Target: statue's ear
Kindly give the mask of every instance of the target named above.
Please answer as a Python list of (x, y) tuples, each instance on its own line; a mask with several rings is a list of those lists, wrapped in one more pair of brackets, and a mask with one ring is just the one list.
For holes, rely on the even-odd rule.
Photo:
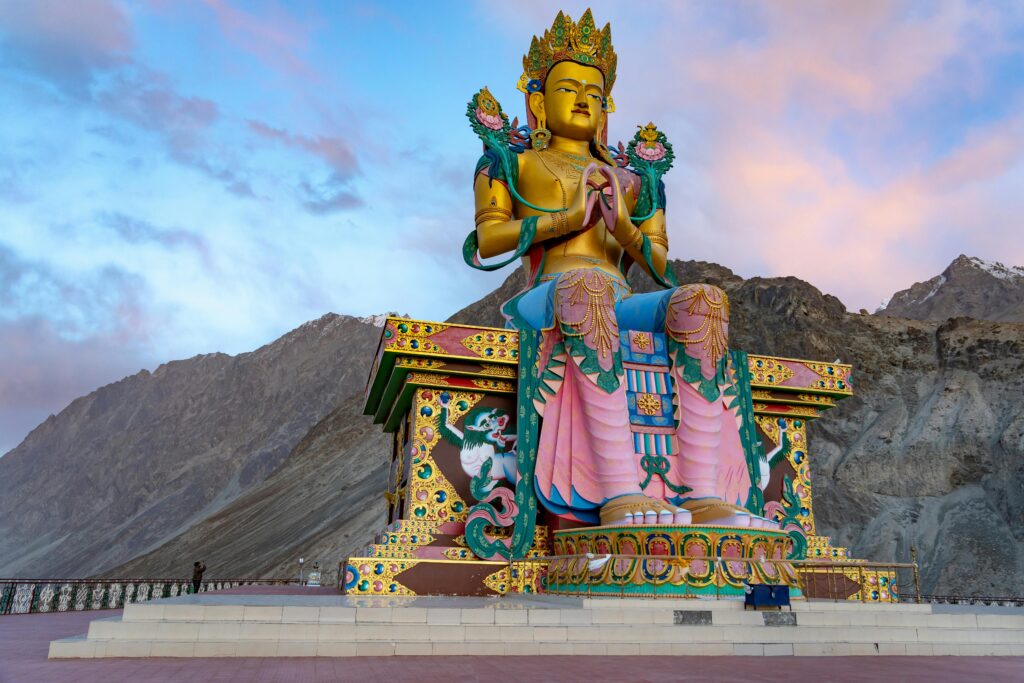
[(528, 101), (530, 110), (536, 120), (545, 120), (546, 116), (544, 98), (543, 94), (539, 92), (534, 92), (529, 95), (529, 99)]

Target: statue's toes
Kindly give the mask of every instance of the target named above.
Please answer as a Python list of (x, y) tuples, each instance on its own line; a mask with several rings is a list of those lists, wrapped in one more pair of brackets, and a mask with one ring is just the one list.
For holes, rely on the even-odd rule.
[(673, 512), (666, 510), (661, 510), (658, 514), (658, 525), (669, 525), (673, 524)]
[(681, 508), (677, 508), (674, 513), (673, 518), (673, 523), (677, 525), (688, 525), (692, 523), (692, 513), (687, 510)]
[(730, 526), (734, 526), (748, 528), (752, 526), (752, 518), (750, 514), (738, 513), (716, 521), (715, 523)]

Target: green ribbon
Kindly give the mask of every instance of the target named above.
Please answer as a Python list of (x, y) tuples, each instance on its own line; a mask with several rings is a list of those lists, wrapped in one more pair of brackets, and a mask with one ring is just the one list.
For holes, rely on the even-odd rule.
[(677, 486), (668, 481), (666, 476), (670, 468), (670, 464), (665, 456), (661, 455), (646, 455), (641, 458), (640, 464), (647, 476), (640, 485), (642, 491), (646, 489), (655, 474), (659, 476), (666, 487), (677, 494), (682, 495), (693, 490), (685, 486)]
[(518, 244), (513, 254), (507, 259), (498, 263), (484, 264), (479, 261), (478, 254), (479, 249), (478, 238), (476, 230), (471, 231), (467, 236), (463, 245), (463, 257), (466, 264), (473, 268), (484, 271), (493, 271), (501, 268), (524, 256), (532, 245), (536, 232), (538, 216), (530, 216), (522, 220)]

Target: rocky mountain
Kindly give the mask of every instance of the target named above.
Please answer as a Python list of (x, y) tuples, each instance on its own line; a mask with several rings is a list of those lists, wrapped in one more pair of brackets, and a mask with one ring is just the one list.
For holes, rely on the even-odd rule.
[(380, 337), (376, 321), (329, 314), (305, 324), (258, 350), (233, 356), (213, 353), (162, 365), (153, 372), (143, 371), (81, 397), (31, 432), (21, 444), (0, 459), (0, 576), (46, 576), (79, 577), (96, 573), (156, 547), (207, 518), (278, 470), (299, 441), (346, 398), (364, 390), (366, 358), (374, 352)]
[(908, 289), (898, 292), (878, 310), (878, 314), (921, 320), (942, 320), (962, 316), (995, 321), (1024, 322), (1024, 267), (1004, 265), (998, 262), (986, 261), (979, 258), (960, 255), (939, 275), (925, 282), (917, 283)]
[[(835, 544), (849, 546), (857, 557), (885, 561), (907, 561), (911, 544), (918, 548), (925, 592), (992, 595), (1024, 593), (1024, 325), (958, 318), (943, 323), (848, 313), (840, 301), (795, 278), (741, 278), (719, 265), (691, 261), (673, 263), (681, 282), (706, 281), (726, 289), (732, 301), (732, 344), (752, 352), (807, 358), (841, 359), (857, 365), (856, 394), (811, 427), (811, 466), (819, 533), (833, 535)], [(327, 417), (296, 447), (281, 470), (251, 492), (161, 548), (110, 573), (153, 574), (167, 573), (194, 557), (203, 557), (222, 574), (255, 572), (264, 576), (291, 575), (298, 555), (323, 559), (330, 570), (340, 558), (362, 545), (383, 522), (382, 492), (386, 442), (359, 412), (360, 400), (354, 399)], [(451, 317), (452, 321), (495, 326), (502, 324), (496, 307), (522, 286), (522, 273), (517, 271), (497, 290)], [(652, 283), (642, 275), (633, 278), (637, 290), (650, 291)]]
[(302, 557), (310, 564), (319, 559), (325, 573), (324, 580), (334, 582), (339, 560), (368, 541), (385, 523), (386, 506), (383, 498), (390, 461), (390, 436), (383, 433), (370, 417), (361, 416), (363, 399), (361, 391), (328, 414), (297, 444), (278, 471), (215, 514), (203, 520), (155, 550), (102, 573), (109, 577), (128, 576), (182, 575), (195, 560), (202, 559), (210, 569), (211, 578), (289, 577), (298, 574), (297, 558)]
[[(885, 561), (908, 560), (910, 545), (917, 545), (925, 592), (968, 594), (1024, 594), (1024, 324), (960, 318), (936, 321), (848, 313), (840, 301), (795, 278), (741, 278), (722, 266), (692, 261), (672, 263), (681, 282), (707, 281), (728, 291), (732, 305), (731, 343), (750, 352), (851, 362), (856, 365), (856, 394), (811, 426), (810, 458), (818, 532), (832, 535), (836, 544), (849, 546), (857, 557)], [(214, 575), (286, 576), (294, 574), (296, 557), (319, 558), (330, 571), (339, 559), (365, 543), (384, 521), (381, 501), (389, 441), (360, 414), (360, 396), (327, 407), (310, 431), (280, 461), (277, 469), (210, 514), (195, 513), (194, 523), (122, 565), (130, 550), (111, 553), (84, 522), (75, 528), (91, 534), (93, 545), (79, 544), (79, 558), (109, 575), (179, 575), (197, 558), (204, 558)], [(496, 326), (502, 323), (496, 307), (521, 287), (523, 274), (515, 272), (499, 289), (451, 317), (455, 321)], [(365, 330), (372, 339), (362, 354), (348, 355), (350, 383), (362, 386), (376, 339), (377, 330)], [(123, 495), (133, 493), (143, 475), (124, 471)], [(322, 331), (322, 346), (337, 349), (336, 332)], [(651, 281), (639, 274), (633, 284), (640, 291), (652, 289)], [(270, 433), (277, 422), (245, 423)], [(302, 367), (328, 362), (321, 353)], [(304, 387), (312, 396), (324, 389), (319, 385)], [(296, 355), (320, 348), (315, 345), (296, 349)], [(70, 525), (66, 516), (47, 528)]]

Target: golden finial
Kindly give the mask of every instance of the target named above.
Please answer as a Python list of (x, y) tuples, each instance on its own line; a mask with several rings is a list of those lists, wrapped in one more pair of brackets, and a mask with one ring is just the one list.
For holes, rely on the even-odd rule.
[(599, 69), (605, 77), (605, 94), (610, 94), (616, 75), (617, 56), (612, 45), (610, 23), (598, 32), (590, 9), (587, 10), (576, 24), (569, 15), (560, 11), (556, 17), (552, 26), (539, 38), (534, 35), (528, 52), (523, 59), (524, 73), (517, 86), (523, 92), (539, 91), (549, 70), (559, 61), (571, 61)]

